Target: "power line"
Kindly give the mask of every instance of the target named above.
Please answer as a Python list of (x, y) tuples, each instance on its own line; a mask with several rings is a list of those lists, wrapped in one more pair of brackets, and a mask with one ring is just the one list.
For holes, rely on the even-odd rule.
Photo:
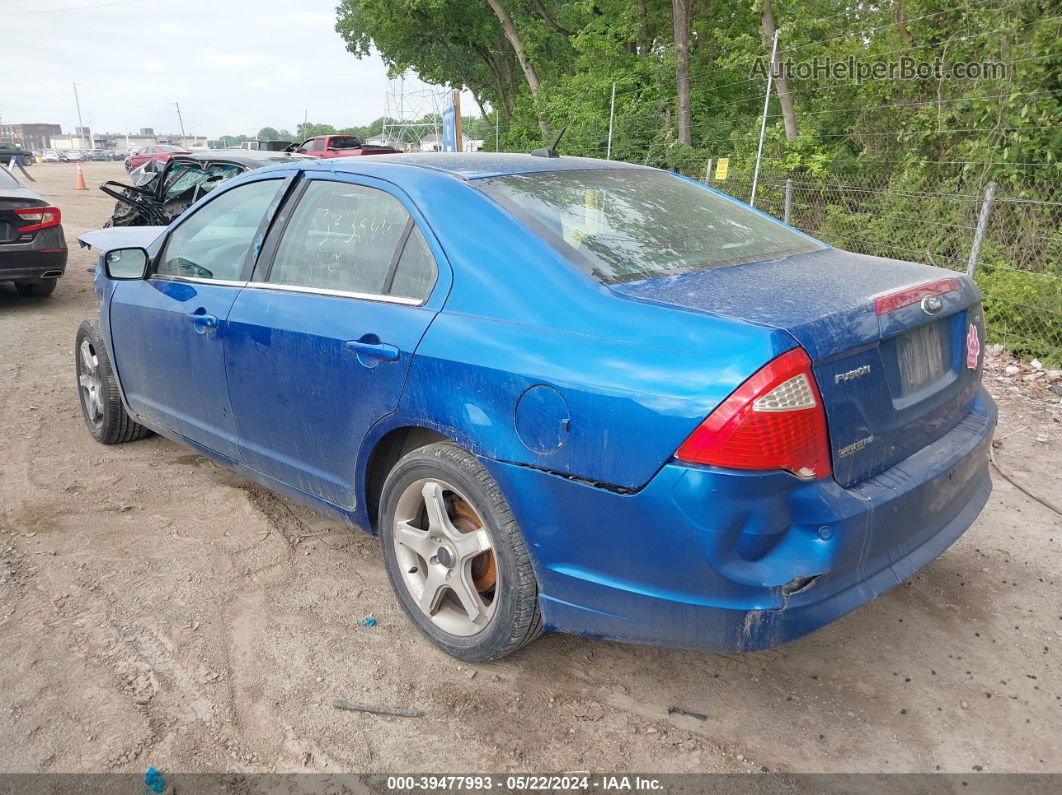
[[(990, 99), (1013, 98), (1021, 96), (1029, 96), (1043, 94), (1052, 94), (1056, 91), (1048, 89), (1048, 90), (1025, 92), (1014, 92), (1003, 94), (975, 96), (965, 96), (948, 99), (938, 100), (937, 99), (889, 104), (868, 107), (840, 108), (798, 112), (794, 115), (800, 116), (819, 115), (828, 113), (851, 112), (857, 112), (901, 107), (906, 108), (922, 105), (935, 105), (983, 99)], [(767, 118), (777, 118), (783, 115), (779, 114), (769, 114)]]

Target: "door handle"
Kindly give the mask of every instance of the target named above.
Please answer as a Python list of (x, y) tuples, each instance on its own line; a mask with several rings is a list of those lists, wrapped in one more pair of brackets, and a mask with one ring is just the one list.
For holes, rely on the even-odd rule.
[(378, 336), (374, 334), (366, 334), (359, 339), (345, 342), (344, 347), (357, 355), (359, 362), (371, 368), (381, 361), (397, 361), (401, 353), (397, 346), (381, 342)]
[(196, 332), (202, 334), (208, 329), (212, 329), (218, 327), (218, 320), (217, 316), (207, 313), (202, 308), (188, 315), (194, 326)]

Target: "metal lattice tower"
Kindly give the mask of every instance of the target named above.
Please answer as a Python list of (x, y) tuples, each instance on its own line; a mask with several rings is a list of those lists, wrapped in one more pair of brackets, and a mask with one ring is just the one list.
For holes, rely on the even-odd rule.
[(388, 120), (384, 124), (382, 133), (391, 145), (404, 150), (418, 150), (423, 137), (430, 134), (441, 135), (441, 91), (422, 82), (411, 69), (389, 79), (385, 105), (385, 116)]

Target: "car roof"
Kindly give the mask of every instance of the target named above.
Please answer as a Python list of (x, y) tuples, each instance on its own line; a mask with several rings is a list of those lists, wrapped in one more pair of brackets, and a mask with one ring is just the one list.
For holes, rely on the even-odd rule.
[(338, 158), (322, 161), (327, 169), (357, 173), (367, 173), (377, 166), (397, 165), (418, 167), (444, 173), (465, 180), (541, 172), (599, 169), (634, 169), (655, 170), (645, 166), (592, 158), (564, 156), (551, 158), (522, 154), (483, 152), (440, 153), (427, 153), (392, 154), (376, 155), (370, 157)]
[(282, 165), (292, 161), (315, 161), (319, 159), (312, 156), (280, 151), (231, 149), (205, 150), (174, 156), (171, 160), (177, 162), (192, 160), (202, 162), (227, 162), (245, 166), (250, 169), (255, 169), (268, 165)]

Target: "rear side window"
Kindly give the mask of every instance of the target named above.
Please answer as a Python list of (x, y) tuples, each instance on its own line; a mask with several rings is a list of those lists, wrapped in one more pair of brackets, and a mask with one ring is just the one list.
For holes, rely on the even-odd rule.
[(397, 264), (390, 292), (391, 295), (423, 301), (427, 299), (436, 281), (436, 263), (423, 235), (415, 225), (411, 231)]
[(393, 258), (410, 216), (399, 201), (384, 191), (347, 183), (315, 180), (309, 183), (283, 233), (268, 279), (270, 283), (371, 295), (385, 295)]
[(232, 188), (200, 208), (171, 232), (155, 275), (222, 280), (240, 280), (243, 273), (243, 265), (251, 243), (270, 204), (282, 183), (278, 178), (245, 184)]
[(610, 284), (771, 259), (822, 249), (822, 245), (744, 206), (667, 172), (638, 169), (591, 169), (514, 175), (482, 181), (483, 190), (525, 221), (599, 282)]

